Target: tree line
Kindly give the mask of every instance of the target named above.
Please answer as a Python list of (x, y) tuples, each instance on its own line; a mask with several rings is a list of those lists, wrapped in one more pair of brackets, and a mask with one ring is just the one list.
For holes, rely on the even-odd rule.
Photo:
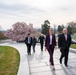
[[(66, 27), (69, 33), (72, 34), (76, 33), (76, 22), (72, 22), (74, 21), (67, 23), (67, 25), (62, 25), (64, 24), (60, 25), (56, 25), (57, 27), (54, 26), (54, 32), (57, 33), (62, 33), (63, 28)], [(41, 26), (41, 32), (45, 35), (49, 34), (48, 33), (48, 31), (51, 26), (49, 21), (47, 20), (45, 20), (43, 24)]]

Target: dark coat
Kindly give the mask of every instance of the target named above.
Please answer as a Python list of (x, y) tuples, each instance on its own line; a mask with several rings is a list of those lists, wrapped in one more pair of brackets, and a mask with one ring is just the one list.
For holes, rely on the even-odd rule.
[[(47, 35), (45, 41), (45, 46), (48, 51), (50, 44), (50, 35)], [(54, 48), (56, 45), (56, 41), (55, 36), (56, 35), (52, 34), (52, 47)]]
[(71, 38), (70, 34), (67, 34), (67, 41), (65, 38), (64, 34), (61, 34), (58, 39), (58, 47), (61, 48), (65, 49), (66, 47), (69, 48), (71, 44)]
[(36, 45), (37, 41), (37, 39), (36, 38), (32, 38), (32, 45)]
[[(26, 39), (24, 41), (27, 46), (28, 43), (28, 37), (26, 37)], [(31, 39), (30, 43), (32, 46), (32, 37), (30, 37)]]
[(41, 42), (39, 43), (44, 43), (44, 38), (45, 40), (44, 36), (40, 36), (38, 40), (39, 41)]

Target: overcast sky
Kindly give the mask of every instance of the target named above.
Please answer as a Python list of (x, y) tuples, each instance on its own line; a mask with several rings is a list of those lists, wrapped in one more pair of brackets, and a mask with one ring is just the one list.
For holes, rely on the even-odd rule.
[(71, 21), (76, 21), (76, 0), (0, 0), (0, 25), (4, 28), (2, 29), (7, 29), (11, 27), (12, 25), (13, 24), (19, 21), (22, 22), (26, 22), (27, 24), (32, 23), (33, 23), (33, 26), (36, 27), (41, 27), (41, 24), (43, 24), (44, 20), (48, 19), (53, 27), (54, 24), (58, 25), (61, 24), (65, 24)]

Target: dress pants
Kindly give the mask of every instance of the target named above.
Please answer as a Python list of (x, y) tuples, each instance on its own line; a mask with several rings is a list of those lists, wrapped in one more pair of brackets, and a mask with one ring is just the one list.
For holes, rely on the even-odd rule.
[(27, 44), (27, 47), (28, 53), (31, 53), (31, 44)]
[(31, 45), (33, 46), (33, 52), (35, 52), (35, 48), (36, 44)]
[(43, 50), (43, 43), (40, 43), (41, 47), (41, 50)]
[(64, 64), (67, 65), (68, 61), (68, 60), (69, 48), (66, 47), (65, 49), (61, 48), (61, 55), (60, 60), (62, 61), (63, 56), (65, 59), (64, 60)]
[(51, 45), (50, 44), (48, 51), (50, 56), (50, 60), (49, 60), (52, 66), (53, 64), (54, 66), (53, 55), (54, 51), (54, 47)]

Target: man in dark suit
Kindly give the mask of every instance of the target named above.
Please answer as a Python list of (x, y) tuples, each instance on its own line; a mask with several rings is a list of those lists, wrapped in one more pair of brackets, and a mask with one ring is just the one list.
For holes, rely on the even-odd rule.
[(59, 34), (58, 43), (58, 47), (60, 48), (61, 54), (60, 60), (60, 64), (62, 64), (62, 58), (64, 57), (65, 58), (64, 61), (65, 66), (68, 67), (67, 62), (68, 64), (68, 60), (69, 48), (71, 44), (71, 38), (70, 34), (68, 34), (66, 27), (65, 29), (64, 27), (63, 32), (60, 36)]
[(54, 49), (56, 45), (56, 39), (54, 34), (53, 33), (53, 28), (51, 28), (49, 29), (49, 33), (46, 37), (45, 42), (45, 48), (47, 49), (50, 56), (50, 60), (49, 61), (53, 68), (53, 70), (55, 70), (54, 65), (53, 57)]
[(43, 47), (44, 41), (45, 39), (43, 35), (41, 33), (41, 35), (38, 40), (39, 42), (40, 40), (41, 51), (43, 51)]
[(31, 55), (31, 49), (32, 41), (32, 37), (30, 37), (30, 33), (29, 33), (25, 40), (25, 45), (26, 43), (28, 55)]

